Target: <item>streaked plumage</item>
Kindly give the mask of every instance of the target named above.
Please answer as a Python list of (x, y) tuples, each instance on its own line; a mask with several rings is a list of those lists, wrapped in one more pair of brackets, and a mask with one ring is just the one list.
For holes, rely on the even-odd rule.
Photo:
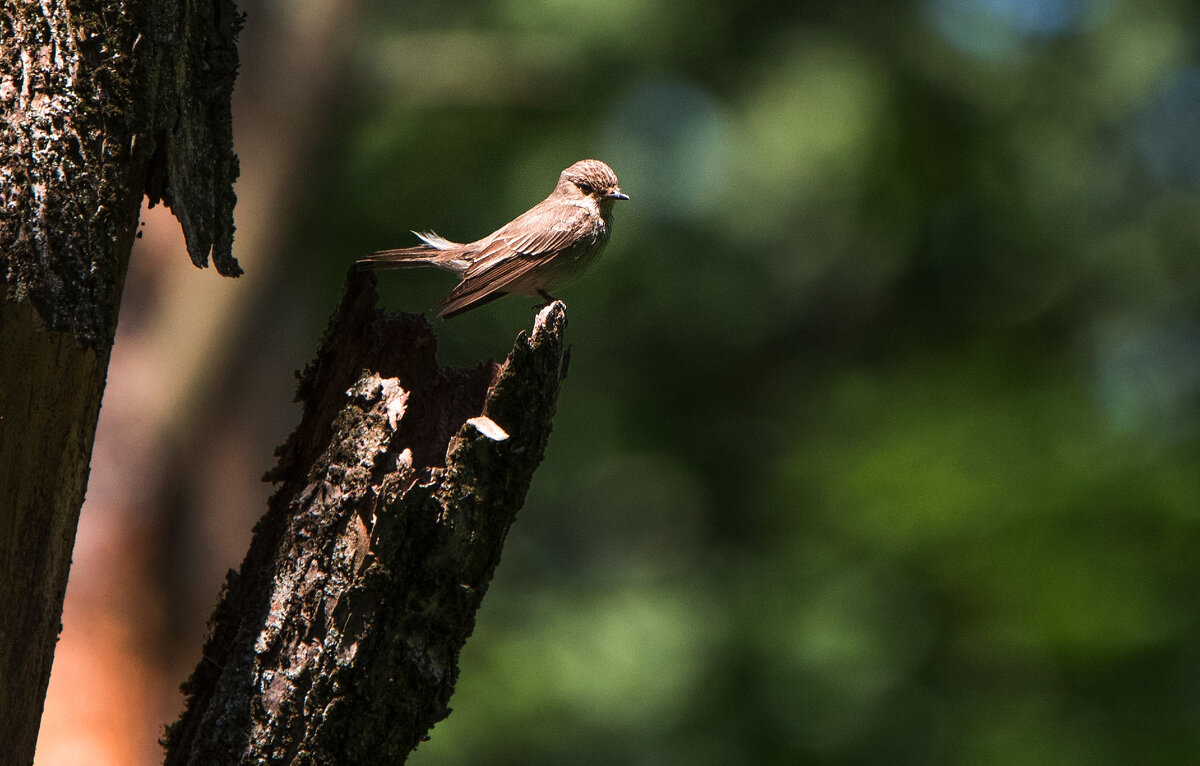
[(557, 288), (582, 271), (603, 248), (611, 233), (613, 203), (629, 198), (620, 190), (616, 175), (606, 163), (588, 159), (573, 164), (561, 173), (556, 187), (547, 198), (495, 232), (475, 242), (465, 244), (453, 243), (431, 232), (415, 233), (424, 243), (416, 247), (377, 251), (358, 261), (361, 267), (379, 269), (430, 266), (460, 274), (461, 281), (442, 302), (439, 316), (450, 318), (506, 294), (537, 295), (551, 301), (549, 290)]

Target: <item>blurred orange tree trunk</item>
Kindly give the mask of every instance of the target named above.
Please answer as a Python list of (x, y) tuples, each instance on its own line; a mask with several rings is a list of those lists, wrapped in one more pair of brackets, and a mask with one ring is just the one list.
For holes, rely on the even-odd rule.
[(0, 7), (0, 264), (6, 291), (0, 306), (0, 581), (0, 716), (6, 735), (0, 748), (0, 766), (31, 763), (60, 620), (77, 520), (85, 490), (96, 423), (117, 320), (120, 297), (143, 195), (168, 204), (181, 222), (193, 263), (207, 265), (210, 253), (221, 274), (241, 273), (231, 254), (233, 193), (238, 161), (233, 153), (230, 100), (237, 67), (236, 36), (241, 20), (231, 0), (206, 4), (163, 1), (72, 0), (67, 2), (5, 0)]

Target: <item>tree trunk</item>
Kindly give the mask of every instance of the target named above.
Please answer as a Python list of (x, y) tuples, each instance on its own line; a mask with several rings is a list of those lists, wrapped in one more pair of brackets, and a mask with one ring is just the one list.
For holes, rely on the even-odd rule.
[(190, 256), (197, 265), (207, 265), (209, 253), (221, 274), (241, 273), (232, 256), (232, 183), (238, 171), (231, 141), (230, 100), (237, 67), (236, 40), (240, 19), (231, 0), (197, 4), (173, 0), (133, 3), (114, 0), (5, 0), (0, 7), (0, 264), (6, 291), (0, 306), (0, 597), (0, 714), (6, 736), (0, 748), (0, 766), (31, 763), (56, 639), (73, 545), (127, 263), (135, 234), (142, 195), (167, 203), (182, 223)]
[(303, 403), (302, 422), (280, 450), (280, 463), (267, 477), (279, 484), (239, 572), (230, 574), (202, 659), (186, 686), (186, 711), (165, 738), (168, 766), (244, 764), (399, 764), (449, 710), (447, 703), (458, 675), (457, 660), (500, 556), (503, 542), (543, 454), (566, 361), (562, 340), (566, 314), (560, 302), (541, 310), (531, 335), (521, 334), (503, 364), (485, 363), (468, 370), (438, 367), (433, 334), (423, 317), (377, 311), (374, 275), (352, 272), (343, 302), (335, 314), (314, 363), (301, 376), (298, 397)]

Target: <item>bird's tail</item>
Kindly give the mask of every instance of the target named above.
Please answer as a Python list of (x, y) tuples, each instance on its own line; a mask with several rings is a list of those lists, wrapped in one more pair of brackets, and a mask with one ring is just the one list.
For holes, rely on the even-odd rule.
[(424, 243), (416, 247), (384, 250), (372, 252), (357, 262), (359, 269), (385, 269), (429, 266), (461, 274), (469, 267), (470, 261), (466, 256), (463, 245), (451, 242), (432, 232), (413, 232)]

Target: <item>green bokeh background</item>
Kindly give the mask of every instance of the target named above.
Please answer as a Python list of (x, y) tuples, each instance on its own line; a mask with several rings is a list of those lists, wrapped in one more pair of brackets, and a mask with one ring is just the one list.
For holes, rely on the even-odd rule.
[[(340, 92), (291, 237), (291, 289), (317, 336), (355, 255), (414, 242), (407, 230), (431, 228), (460, 242), (482, 236), (545, 196), (562, 168), (585, 156), (607, 160), (633, 200), (619, 205), (610, 247), (583, 280), (566, 290), (572, 358), (552, 438), (466, 651), (452, 714), (413, 755), (412, 764), (1187, 764), (1200, 762), (1200, 437), (1200, 86), (1198, 6), (1169, 0), (929, 0), (920, 3), (516, 0), (379, 3), (363, 7), (367, 19)], [(444, 362), (463, 364), (503, 354), (532, 316), (529, 299), (509, 298), (436, 326)], [(446, 274), (405, 271), (381, 275), (386, 306), (424, 311), (453, 285)]]

